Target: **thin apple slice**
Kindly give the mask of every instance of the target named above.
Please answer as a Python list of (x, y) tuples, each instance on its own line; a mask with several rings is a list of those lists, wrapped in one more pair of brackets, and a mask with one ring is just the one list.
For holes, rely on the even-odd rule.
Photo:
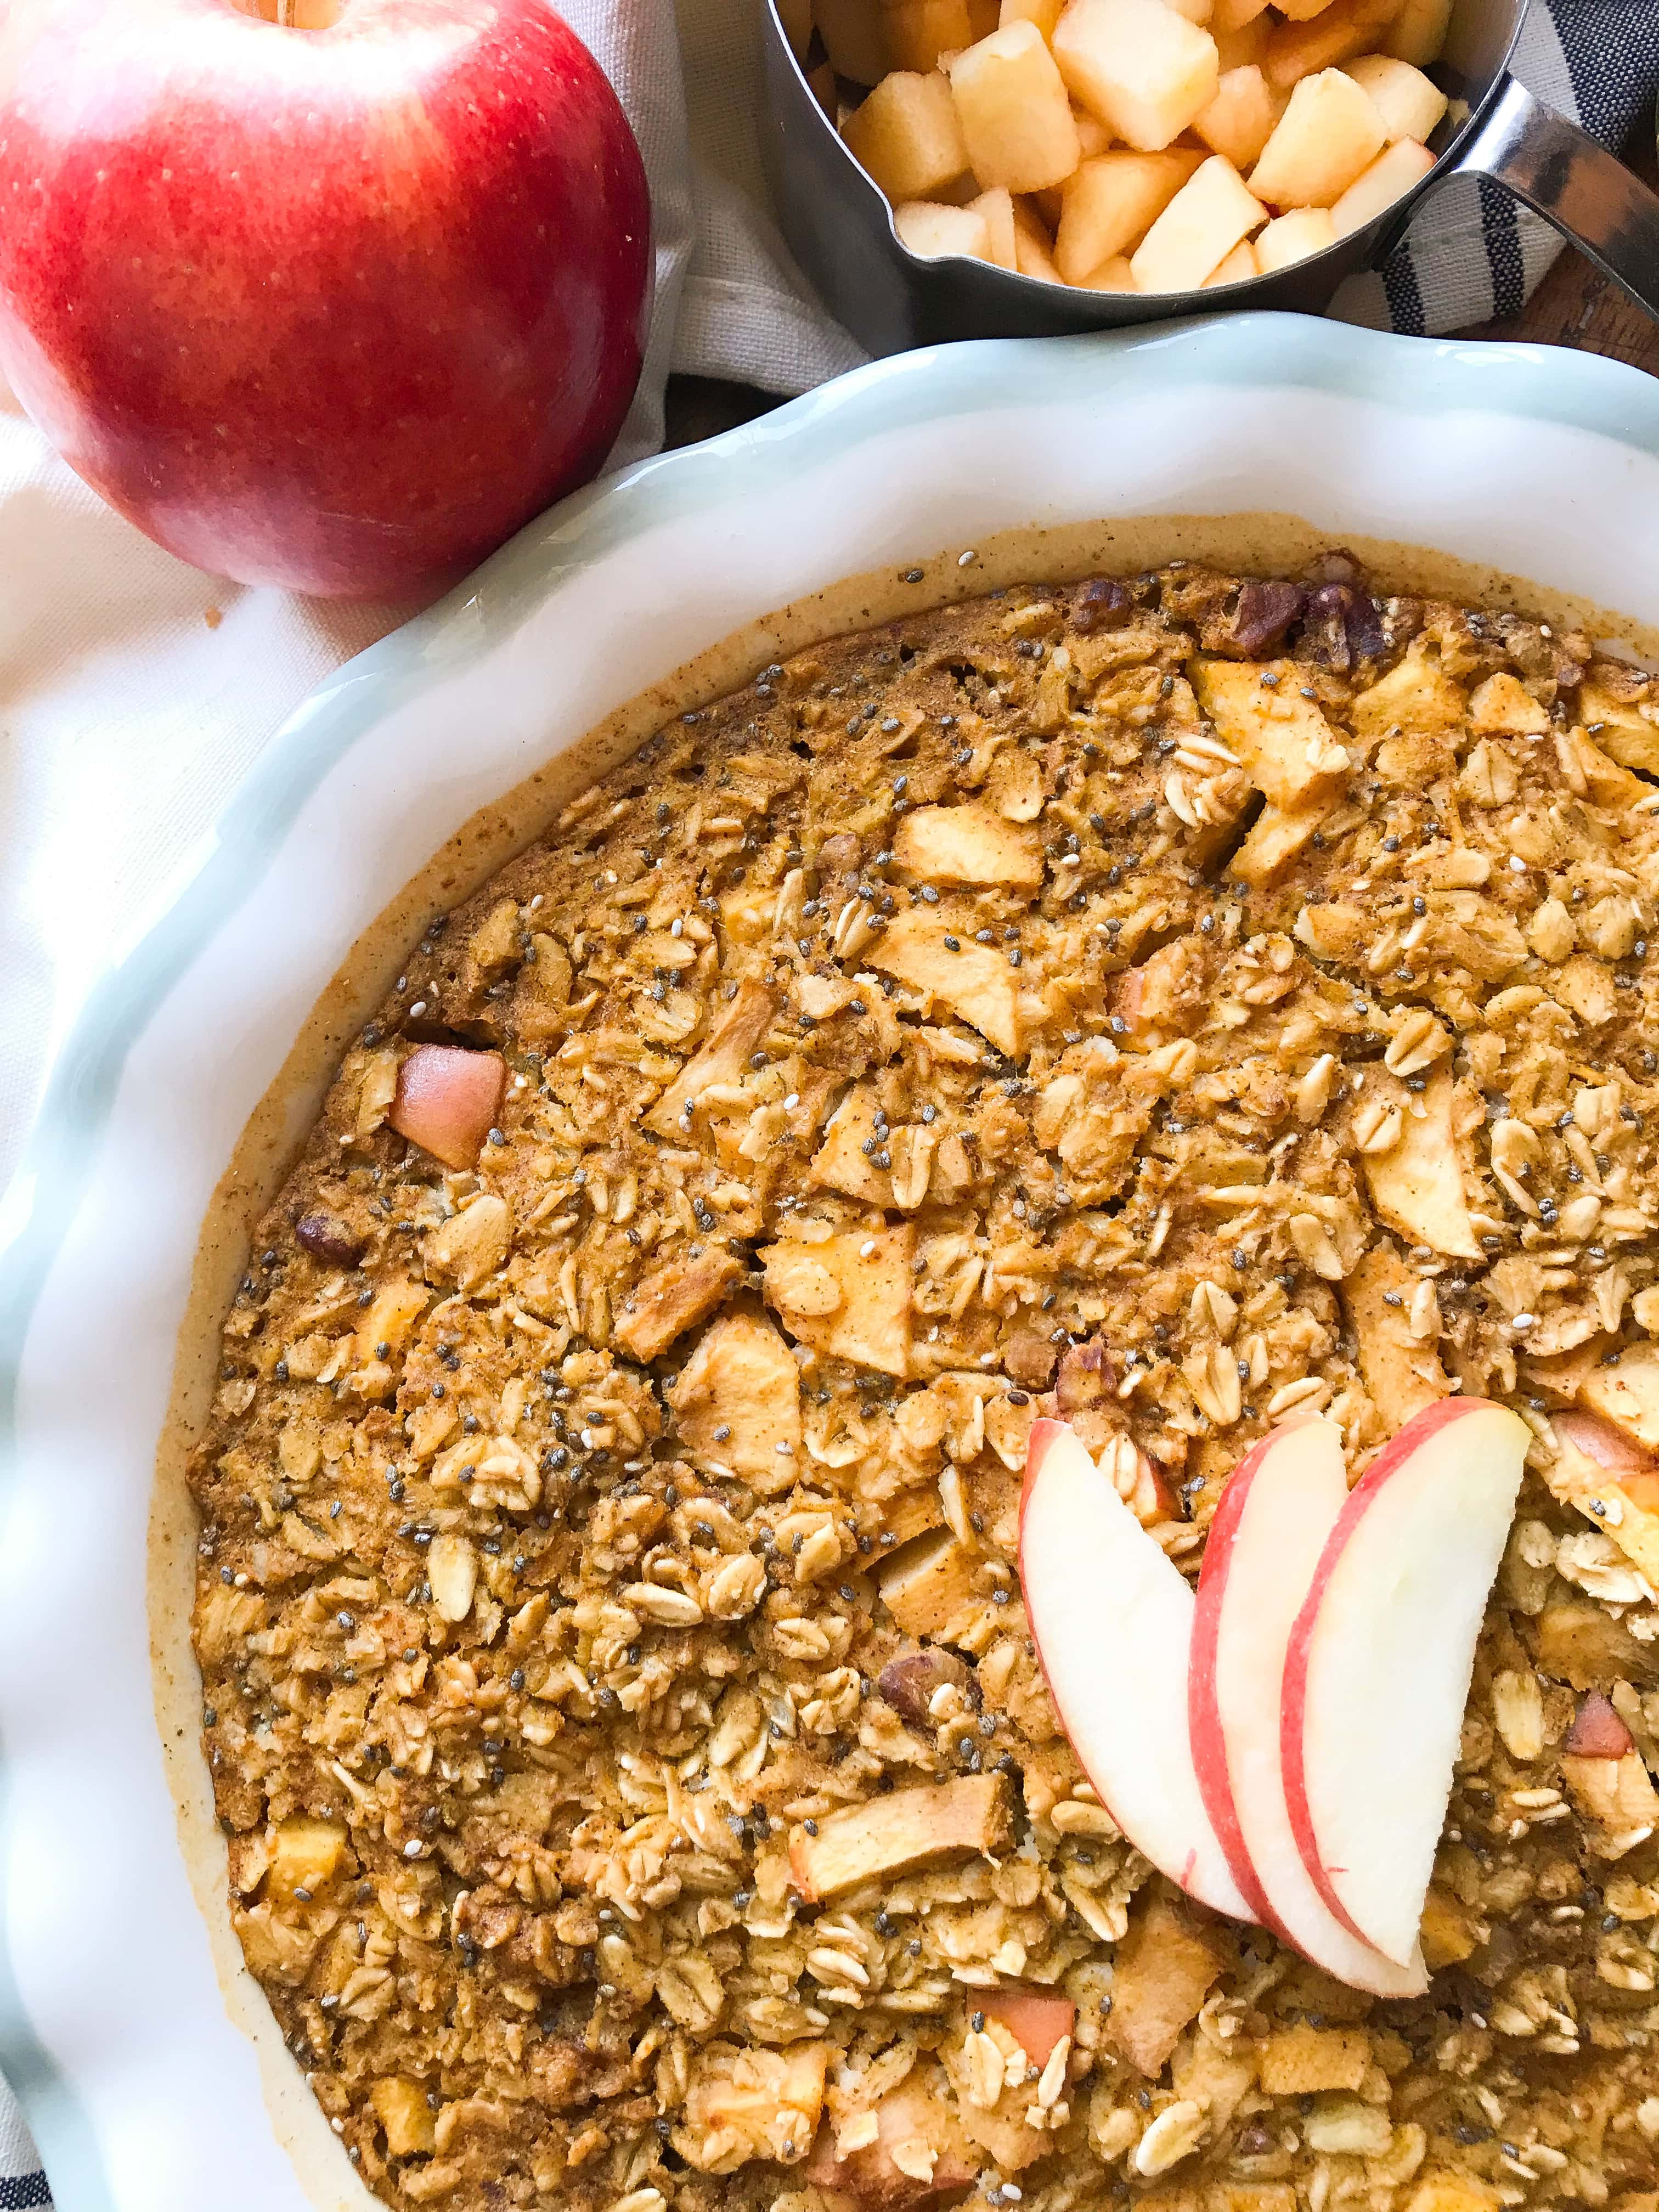
[(1516, 1413), (1484, 1400), (1446, 1398), (1419, 1413), (1382, 1449), (1347, 1499), (1328, 1539), (1288, 1642), (1281, 1720), (1281, 1755), (1290, 1820), (1302, 1860), (1322, 1901), (1344, 1927), (1403, 1966), (1412, 1964), (1434, 1855), (1444, 1819), (1482, 1617), (1514, 1514), (1530, 1431)]
[(1345, 1984), (1389, 1998), (1419, 1994), (1427, 1984), (1421, 1960), (1402, 1968), (1355, 1936), (1327, 1907), (1304, 1867), (1289, 1819), (1280, 1759), (1280, 1710), (1286, 1649), (1291, 1631), (1348, 1494), (1340, 1431), (1322, 1418), (1310, 1417), (1276, 1428), (1254, 1448), (1229, 1478), (1208, 1531), (1195, 1607), (1189, 1689), (1189, 1725), (1196, 1773), (1206, 1806), (1235, 1880), (1258, 1921)]
[(1039, 1658), (1062, 1726), (1096, 1791), (1131, 1842), (1162, 1871), (1202, 1903), (1237, 1918), (1252, 1917), (1208, 1820), (1194, 1771), (1188, 1729), (1187, 1685), (1194, 1601), (1180, 1572), (1142, 1527), (1067, 1424), (1041, 1419), (1031, 1429), (1021, 1508), (1019, 1562), (1025, 1605)]

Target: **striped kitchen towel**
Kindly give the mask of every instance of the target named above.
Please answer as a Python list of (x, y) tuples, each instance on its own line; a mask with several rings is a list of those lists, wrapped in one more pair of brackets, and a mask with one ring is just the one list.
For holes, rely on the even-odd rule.
[[(1455, 179), (1427, 201), (1405, 240), (1378, 274), (1350, 280), (1332, 311), (1349, 320), (1415, 335), (1440, 333), (1516, 313), (1564, 247), (1559, 234), (1487, 179)], [(1516, 58), (1516, 74), (1537, 97), (1612, 149), (1623, 147), (1639, 121), (1652, 137), (1656, 96), (1659, 96), (1659, 6), (1655, 0), (1553, 0), (1529, 9)]]

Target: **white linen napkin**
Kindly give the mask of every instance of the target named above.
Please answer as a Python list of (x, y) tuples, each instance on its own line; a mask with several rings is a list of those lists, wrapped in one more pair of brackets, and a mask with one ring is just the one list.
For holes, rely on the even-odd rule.
[[(407, 605), (341, 608), (211, 579), (173, 559), (101, 505), (55, 457), (0, 385), (0, 1190), (17, 1164), (46, 1065), (90, 982), (142, 933), (192, 861), (228, 797), (286, 714), (331, 670), (416, 610)], [(564, 12), (606, 68), (632, 118), (652, 181), (657, 236), (657, 297), (645, 377), (612, 461), (636, 459), (661, 442), (663, 386), (671, 368), (794, 394), (859, 363), (860, 350), (811, 298), (790, 262), (764, 202), (755, 134), (760, 0), (566, 0)], [(1416, 331), (1450, 329), (1515, 308), (1559, 249), (1553, 234), (1497, 194), (1458, 184), (1434, 201), (1387, 272), (1350, 287), (1338, 310), (1358, 320)], [(1659, 15), (1651, 0), (1557, 0), (1531, 11), (1521, 73), (1540, 95), (1616, 144), (1659, 76)], [(48, 2188), (0, 2082), (0, 2206), (48, 2205)]]

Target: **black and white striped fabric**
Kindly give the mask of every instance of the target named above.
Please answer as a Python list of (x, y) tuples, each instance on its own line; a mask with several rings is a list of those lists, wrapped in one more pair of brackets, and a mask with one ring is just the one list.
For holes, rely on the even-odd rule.
[[(1442, 333), (1516, 313), (1563, 248), (1559, 234), (1487, 179), (1456, 179), (1429, 199), (1403, 244), (1378, 273), (1350, 281), (1332, 311), (1347, 320), (1413, 335)], [(1620, 149), (1644, 116), (1650, 129), (1659, 84), (1659, 0), (1553, 0), (1530, 9), (1516, 56), (1516, 73), (1534, 94), (1611, 148)]]

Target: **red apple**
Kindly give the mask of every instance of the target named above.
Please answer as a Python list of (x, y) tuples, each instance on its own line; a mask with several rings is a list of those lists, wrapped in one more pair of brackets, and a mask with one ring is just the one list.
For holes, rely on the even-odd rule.
[(499, 1054), (430, 1045), (418, 1047), (402, 1065), (387, 1121), (398, 1133), (457, 1171), (475, 1167), (483, 1145), (499, 1112), (505, 1086), (506, 1066)]
[(280, 0), (323, 27), (290, 27), (227, 0), (15, 0), (0, 12), (0, 366), (35, 422), (86, 482), (159, 543), (196, 565), (234, 578), (335, 596), (401, 595), (463, 572), (544, 506), (598, 471), (626, 413), (641, 367), (650, 265), (648, 192), (638, 150), (615, 95), (590, 54), (544, 0)]
[(1420, 1961), (1407, 1968), (1389, 1962), (1339, 1922), (1323, 1902), (1303, 1864), (1291, 1823), (1281, 1764), (1280, 1717), (1287, 1641), (1328, 1540), (1348, 1497), (1340, 1433), (1328, 1420), (1310, 1417), (1285, 1423), (1256, 1444), (1228, 1479), (1208, 1531), (1194, 1615), (1189, 1686), (1189, 1719), (1194, 1765), (1205, 1803), (1237, 1885), (1258, 1921), (1339, 1979), (1389, 1998), (1413, 1995), (1427, 1985)]
[(1097, 1795), (1131, 1842), (1170, 1878), (1212, 1908), (1241, 1919), (1251, 1917), (1208, 1819), (1194, 1767), (1188, 1720), (1188, 1673), (1194, 1602), (1189, 1587), (1067, 1425), (1043, 1418), (1031, 1427), (1020, 1513), (1019, 1565), (1023, 1592), (1034, 1643), (1060, 1723)]
[(1486, 1401), (1449, 1397), (1424, 1409), (1379, 1453), (1346, 1502), (1328, 1538), (1287, 1644), (1281, 1717), (1281, 1758), (1290, 1820), (1304, 1866), (1327, 1909), (1351, 1932), (1403, 1967), (1413, 1963), (1423, 1905), (1448, 1803), (1480, 1629), (1510, 1525), (1531, 1432), (1516, 1413)]

